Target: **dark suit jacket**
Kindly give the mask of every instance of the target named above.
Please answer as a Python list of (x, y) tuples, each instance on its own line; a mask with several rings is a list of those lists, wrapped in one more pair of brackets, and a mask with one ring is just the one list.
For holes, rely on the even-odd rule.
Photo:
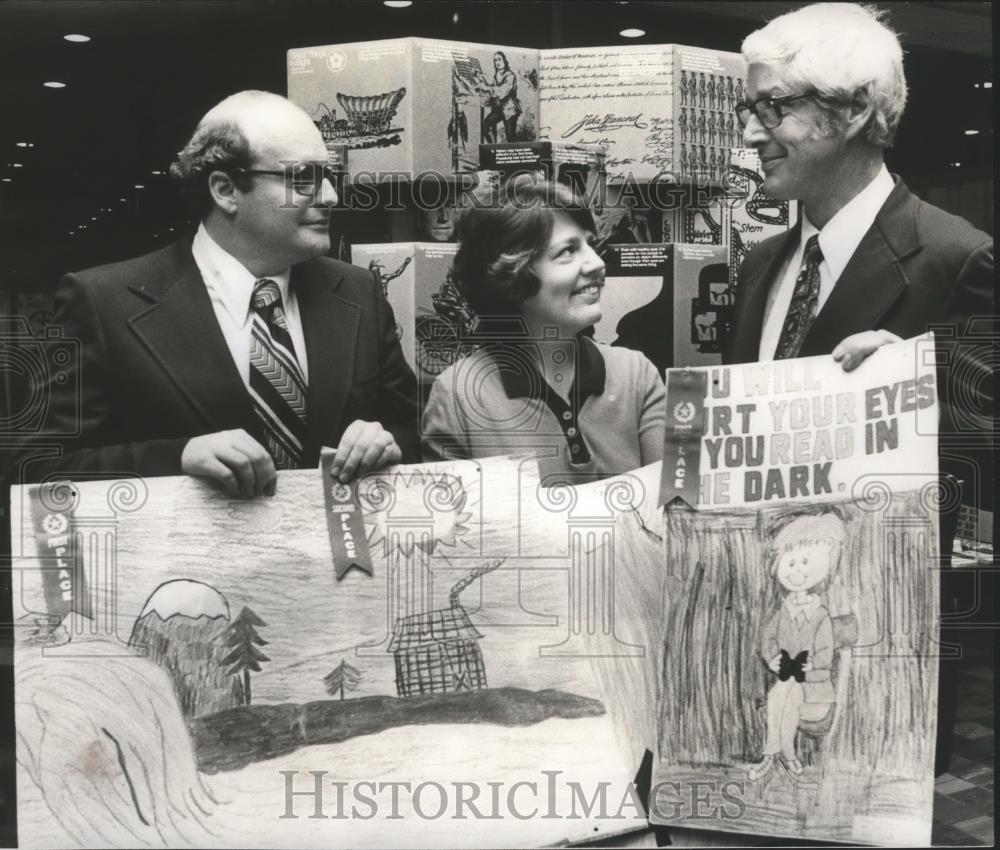
[[(804, 340), (800, 356), (829, 354), (845, 337), (865, 330), (886, 329), (906, 339), (934, 329), (938, 346), (938, 376), (942, 410), (942, 467), (948, 468), (946, 446), (969, 447), (981, 442), (992, 421), (993, 265), (993, 239), (964, 220), (920, 200), (896, 177), (896, 185), (849, 262)], [(800, 239), (798, 228), (763, 241), (750, 252), (740, 270), (733, 332), (723, 356), (726, 363), (757, 362), (767, 296), (783, 261)], [(955, 464), (954, 473), (968, 481), (968, 464)], [(978, 470), (982, 484), (990, 474), (989, 464)]]
[[(12, 479), (34, 480), (47, 473), (96, 473), (102, 477), (135, 474), (152, 476), (179, 474), (182, 449), (190, 437), (239, 427), (264, 442), (248, 393), (229, 352), (205, 286), (192, 255), (190, 238), (140, 258), (67, 275), (61, 282), (56, 301), (56, 323), (81, 344), (81, 362), (69, 365), (70, 380), (50, 385), (49, 433), (78, 434), (62, 442), (62, 457), (25, 465)], [(399, 348), (392, 311), (369, 272), (329, 258), (318, 258), (293, 267), (291, 280), (300, 308), (310, 376), (304, 466), (316, 466), (321, 446), (336, 446), (346, 426), (356, 418), (377, 421), (392, 432), (407, 462), (419, 461), (415, 378)]]

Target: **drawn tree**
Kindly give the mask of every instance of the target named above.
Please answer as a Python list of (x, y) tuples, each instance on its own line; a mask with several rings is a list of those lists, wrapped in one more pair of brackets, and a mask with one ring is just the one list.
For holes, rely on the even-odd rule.
[(344, 700), (346, 691), (355, 691), (359, 685), (363, 674), (343, 659), (339, 665), (330, 672), (323, 680), (327, 693), (332, 697), (339, 691), (340, 699)]
[(268, 625), (251, 609), (245, 606), (221, 638), (230, 651), (222, 660), (222, 664), (229, 666), (228, 675), (238, 676), (242, 672), (243, 680), (243, 705), (250, 705), (251, 699), (250, 672), (261, 672), (260, 663), (270, 661), (269, 657), (256, 648), (269, 642), (260, 637), (256, 628)]

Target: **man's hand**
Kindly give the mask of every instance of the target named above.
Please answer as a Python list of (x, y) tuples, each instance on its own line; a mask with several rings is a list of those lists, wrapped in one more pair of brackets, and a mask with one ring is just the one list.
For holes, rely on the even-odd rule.
[(857, 333), (846, 338), (834, 348), (832, 353), (835, 361), (840, 362), (844, 371), (849, 372), (858, 367), (866, 358), (883, 345), (902, 341), (902, 338), (886, 330), (874, 330)]
[(182, 471), (189, 475), (209, 478), (221, 484), (230, 496), (248, 498), (262, 495), (274, 496), (276, 484), (276, 470), (272, 459), (267, 450), (244, 430), (240, 429), (208, 434), (192, 438), (185, 446), (181, 458)]
[(355, 419), (344, 431), (331, 466), (331, 474), (342, 483), (349, 483), (356, 477), (370, 471), (398, 462), (402, 459), (402, 453), (392, 434), (384, 429), (379, 423)]

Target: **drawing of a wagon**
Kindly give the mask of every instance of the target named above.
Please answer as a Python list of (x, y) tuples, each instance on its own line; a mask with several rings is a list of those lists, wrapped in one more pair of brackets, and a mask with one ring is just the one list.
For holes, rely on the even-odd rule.
[(390, 132), (392, 120), (396, 114), (397, 108), (407, 91), (404, 86), (394, 91), (373, 95), (350, 95), (342, 93), (337, 93), (337, 100), (346, 117), (343, 125), (335, 120), (331, 130), (336, 136), (355, 135), (377, 135)]

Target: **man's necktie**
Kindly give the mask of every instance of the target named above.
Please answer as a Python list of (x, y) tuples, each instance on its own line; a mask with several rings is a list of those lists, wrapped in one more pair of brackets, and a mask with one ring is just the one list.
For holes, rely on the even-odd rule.
[(250, 355), (250, 392), (256, 413), (263, 425), (266, 441), (265, 445), (278, 469), (292, 469), (301, 466), (305, 435), (307, 392), (301, 369), (296, 358), (283, 307), (278, 283), (264, 278), (255, 284), (252, 300), (253, 322)]
[(775, 359), (784, 359), (796, 357), (816, 315), (820, 288), (820, 264), (823, 258), (822, 252), (818, 242), (818, 234), (814, 234), (807, 241), (799, 274), (796, 280), (791, 300), (776, 349)]

